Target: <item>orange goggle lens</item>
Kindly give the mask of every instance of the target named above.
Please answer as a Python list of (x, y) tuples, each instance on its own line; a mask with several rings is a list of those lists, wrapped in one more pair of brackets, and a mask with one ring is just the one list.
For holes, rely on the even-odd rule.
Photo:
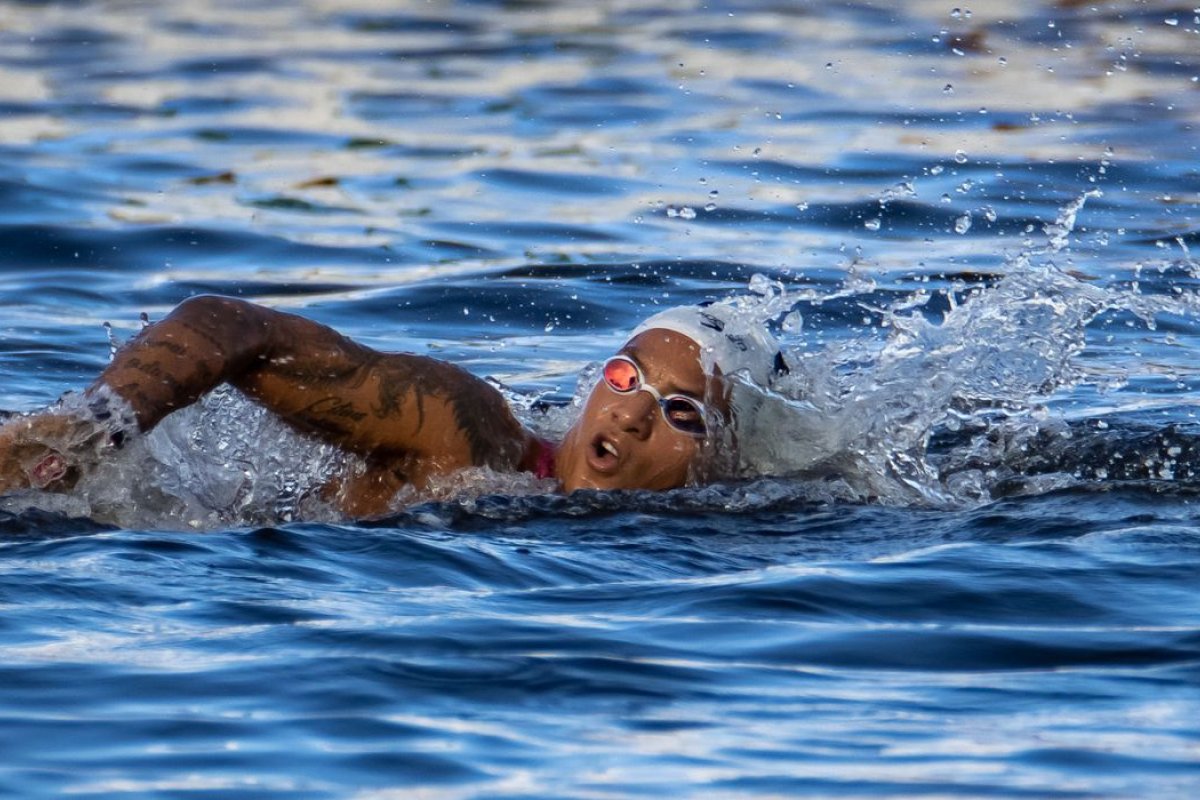
[(603, 371), (604, 379), (613, 390), (622, 393), (632, 392), (640, 388), (642, 381), (639, 369), (636, 364), (626, 358), (614, 357), (605, 363)]

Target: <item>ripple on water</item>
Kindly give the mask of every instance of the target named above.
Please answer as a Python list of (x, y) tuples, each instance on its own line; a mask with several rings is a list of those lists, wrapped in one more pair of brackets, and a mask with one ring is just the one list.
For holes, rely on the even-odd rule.
[[(103, 320), (123, 335), (195, 292), (222, 292), (302, 311), (377, 347), (439, 353), (500, 379), (531, 424), (563, 428), (572, 391), (581, 367), (606, 355), (648, 310), (745, 294), (754, 273), (787, 286), (803, 319), (785, 337), (798, 372), (821, 369), (789, 402), (823, 409), (791, 455), (851, 433), (822, 470), (674, 492), (547, 495), (527, 483), (361, 522), (288, 522), (274, 482), (327, 462), (227, 398), (174, 424), (155, 461), (126, 462), (124, 488), (169, 483), (189, 499), (170, 506), (113, 502), (108, 513), (140, 516), (121, 528), (70, 516), (87, 510), (78, 496), (0, 516), (1, 793), (341, 797), (350, 792), (488, 796), (796, 795), (1110, 797), (1194, 795), (1197, 650), (1193, 343), (1197, 92), (1194, 14), (1164, 3), (1090, 5), (1029, 0), (969, 10), (923, 4), (452, 2), (437, 4), (184, 4), (8, 3), (0, 34), (0, 338), (2, 408), (32, 410), (85, 383), (109, 357)], [(246, 456), (272, 500), (246, 510), (188, 505), (199, 496), (228, 500), (245, 476), (214, 455), (220, 446)], [(1062, 371), (1044, 370), (1080, 336), (1088, 347)], [(1071, 228), (1064, 207), (1097, 189)], [(794, 427), (765, 428), (785, 445)]]

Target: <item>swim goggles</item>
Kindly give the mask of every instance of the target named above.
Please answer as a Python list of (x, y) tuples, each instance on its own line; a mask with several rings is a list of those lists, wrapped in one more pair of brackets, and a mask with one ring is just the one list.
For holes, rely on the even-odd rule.
[(692, 397), (680, 394), (663, 395), (653, 386), (647, 382), (638, 364), (627, 356), (617, 355), (605, 361), (602, 372), (605, 382), (611, 390), (619, 394), (631, 394), (641, 390), (647, 391), (657, 402), (666, 423), (675, 430), (694, 437), (704, 437), (708, 430), (705, 406)]

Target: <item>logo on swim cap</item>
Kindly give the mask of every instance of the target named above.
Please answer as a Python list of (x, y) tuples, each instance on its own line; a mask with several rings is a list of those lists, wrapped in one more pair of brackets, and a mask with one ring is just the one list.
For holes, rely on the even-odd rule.
[(630, 338), (650, 329), (666, 329), (686, 336), (699, 344), (704, 369), (711, 374), (719, 370), (722, 374), (730, 375), (741, 372), (760, 386), (767, 386), (773, 376), (787, 371), (779, 346), (765, 326), (756, 320), (739, 317), (736, 309), (726, 303), (714, 303), (704, 306), (681, 306), (665, 310), (645, 320), (630, 334)]
[(711, 314), (701, 311), (697, 314), (701, 324), (718, 332), (723, 332), (726, 324), (721, 320)]

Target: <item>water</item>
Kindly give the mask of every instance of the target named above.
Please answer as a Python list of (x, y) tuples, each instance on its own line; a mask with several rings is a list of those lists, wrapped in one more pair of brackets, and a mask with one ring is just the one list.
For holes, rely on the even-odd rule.
[(726, 298), (777, 328), (794, 369), (768, 392), (743, 384), (742, 450), (718, 485), (669, 493), (549, 494), (536, 481), (470, 474), (433, 500), (371, 522), (339, 519), (308, 492), (338, 457), (225, 392), (172, 419), (75, 495), (6, 497), (0, 516), (0, 793), (16, 796), (551, 797), (715, 796), (1194, 797), (1200, 785), (1200, 611), (1198, 299), (1200, 10), (1180, 3), (822, 4), (749, 2), (362, 2), (8, 3), (0, 11), (0, 408), (30, 412), (89, 382), (118, 342), (196, 292), (233, 294), (317, 318), (372, 346), (444, 356), (500, 383), (530, 424), (551, 434), (567, 425), (593, 365), (659, 306)]

